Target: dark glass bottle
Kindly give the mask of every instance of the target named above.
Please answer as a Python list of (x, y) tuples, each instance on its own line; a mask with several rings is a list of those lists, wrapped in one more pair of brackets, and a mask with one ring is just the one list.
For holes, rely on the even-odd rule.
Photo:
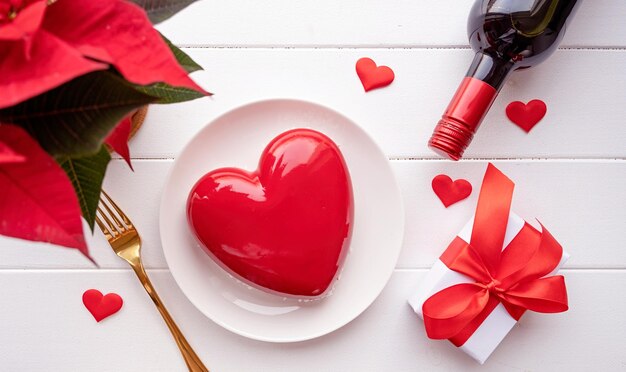
[(569, 20), (583, 0), (476, 0), (470, 12), (468, 23), (468, 33), (470, 44), (476, 55), (466, 75), (441, 119), (437, 125), (429, 142), (429, 147), (439, 154), (455, 160), (460, 159), (509, 74), (515, 70), (531, 67), (544, 60), (555, 51), (565, 32)]

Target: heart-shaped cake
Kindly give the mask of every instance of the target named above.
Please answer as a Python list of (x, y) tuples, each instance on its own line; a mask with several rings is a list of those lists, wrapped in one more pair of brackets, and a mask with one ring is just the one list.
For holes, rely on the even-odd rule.
[(258, 169), (252, 172), (236, 168), (220, 168), (207, 173), (192, 188), (187, 203), (187, 215), (190, 226), (203, 247), (224, 269), (247, 282), (274, 292), (296, 296), (316, 297), (324, 294), (331, 285), (345, 257), (351, 236), (353, 213), (353, 200), (350, 176), (342, 154), (336, 144), (324, 134), (308, 129), (294, 129), (281, 134), (271, 141), (261, 155)]

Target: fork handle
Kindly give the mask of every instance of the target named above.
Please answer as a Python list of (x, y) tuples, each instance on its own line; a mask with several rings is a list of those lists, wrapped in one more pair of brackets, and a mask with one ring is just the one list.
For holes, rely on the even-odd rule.
[(187, 341), (162, 302), (147, 275), (141, 263), (131, 266), (145, 289), (153, 301), (160, 313), (171, 332), (179, 348), (187, 366), (190, 372), (209, 372)]

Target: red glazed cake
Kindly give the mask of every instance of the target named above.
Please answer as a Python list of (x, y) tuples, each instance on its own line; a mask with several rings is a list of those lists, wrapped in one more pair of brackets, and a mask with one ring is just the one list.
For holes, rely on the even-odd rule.
[(308, 129), (295, 129), (281, 134), (271, 141), (261, 155), (258, 169), (253, 171), (231, 168), (216, 169), (203, 176), (192, 188), (187, 203), (187, 217), (192, 230), (207, 253), (225, 270), (247, 283), (271, 292), (294, 296), (317, 297), (324, 295), (332, 285), (347, 252), (353, 223), (353, 198), (350, 176), (344, 159), (337, 145), (324, 134)]

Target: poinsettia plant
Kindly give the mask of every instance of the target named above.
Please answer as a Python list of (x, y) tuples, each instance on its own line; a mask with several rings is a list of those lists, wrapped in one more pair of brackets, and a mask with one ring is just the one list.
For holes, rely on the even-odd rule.
[(154, 103), (173, 103), (196, 99), (210, 94), (195, 83), (187, 74), (202, 68), (153, 28), (153, 22), (163, 21), (194, 0), (136, 0), (132, 3), (124, 0), (0, 0), (0, 234), (29, 240), (46, 242), (77, 249), (90, 259), (83, 232), (81, 215), (93, 229), (103, 179), (113, 150), (123, 156), (130, 165), (130, 158), (127, 143), (131, 127), (130, 115), (142, 106)]

